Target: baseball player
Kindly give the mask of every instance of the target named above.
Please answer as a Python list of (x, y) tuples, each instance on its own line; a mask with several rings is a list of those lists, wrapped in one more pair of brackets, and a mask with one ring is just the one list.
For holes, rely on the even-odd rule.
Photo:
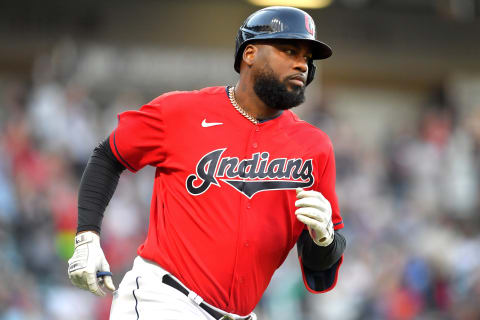
[[(127, 111), (118, 115), (118, 127), (93, 152), (81, 180), (78, 204), (78, 231), (75, 241), (75, 251), (69, 262), (68, 274), (73, 284), (100, 296), (109, 291), (114, 291), (110, 319), (167, 319), (174, 320), (205, 319), (257, 319), (253, 311), (268, 285), (275, 270), (280, 267), (292, 247), (296, 244), (305, 287), (314, 294), (332, 290), (335, 285), (345, 246), (345, 238), (337, 231), (343, 227), (335, 192), (335, 159), (331, 141), (325, 133), (301, 120), (288, 109), (303, 103), (305, 87), (313, 80), (315, 69), (313, 60), (328, 58), (332, 53), (330, 47), (316, 39), (314, 21), (305, 11), (289, 7), (268, 7), (253, 13), (240, 27), (236, 40), (234, 68), (241, 75), (235, 86), (211, 87), (196, 91), (166, 93), (135, 111)], [(116, 291), (107, 261), (100, 244), (100, 231), (103, 214), (124, 169), (135, 172), (147, 165), (156, 167), (147, 239), (139, 248), (131, 270), (127, 272)]]

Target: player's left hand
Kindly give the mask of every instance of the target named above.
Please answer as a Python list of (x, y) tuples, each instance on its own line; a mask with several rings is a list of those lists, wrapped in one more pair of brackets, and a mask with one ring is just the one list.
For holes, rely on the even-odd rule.
[(332, 215), (332, 210), (329, 201), (319, 192), (311, 190), (307, 191), (300, 188), (296, 188), (297, 200), (294, 205), (298, 208), (295, 212), (297, 219), (306, 225), (307, 225), (310, 235), (315, 243), (320, 246), (327, 246), (332, 243), (334, 236), (333, 224), (331, 219)]

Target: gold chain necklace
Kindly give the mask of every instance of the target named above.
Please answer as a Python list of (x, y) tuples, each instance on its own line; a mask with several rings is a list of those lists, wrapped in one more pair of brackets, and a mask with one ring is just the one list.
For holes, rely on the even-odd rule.
[(256, 125), (260, 122), (259, 121), (249, 114), (242, 108), (239, 106), (235, 99), (235, 96), (234, 87), (229, 87), (228, 91), (228, 95), (231, 103), (236, 110), (247, 119)]

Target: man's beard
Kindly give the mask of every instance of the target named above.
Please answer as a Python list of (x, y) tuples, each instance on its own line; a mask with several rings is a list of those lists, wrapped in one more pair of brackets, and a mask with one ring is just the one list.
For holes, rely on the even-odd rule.
[(281, 110), (286, 110), (297, 106), (305, 101), (305, 86), (294, 86), (290, 91), (287, 85), (288, 79), (281, 81), (276, 78), (272, 69), (268, 65), (256, 74), (254, 81), (254, 90), (258, 97), (270, 108)]

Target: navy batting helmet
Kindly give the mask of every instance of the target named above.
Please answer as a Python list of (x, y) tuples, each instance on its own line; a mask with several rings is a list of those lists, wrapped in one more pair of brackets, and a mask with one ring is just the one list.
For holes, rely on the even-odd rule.
[[(285, 40), (291, 40), (295, 39), (308, 41), (312, 47), (312, 60), (319, 59), (326, 59), (332, 55), (332, 49), (326, 44), (317, 40), (314, 22), (310, 15), (302, 10), (291, 7), (276, 6), (274, 7), (268, 7), (255, 12), (246, 19), (240, 28), (237, 35), (236, 40), (234, 69), (238, 72), (240, 71), (240, 65), (242, 58), (243, 52), (247, 44), (260, 40), (280, 39)], [(309, 61), (308, 66), (307, 85), (313, 80), (315, 72), (315, 67), (313, 61)]]

